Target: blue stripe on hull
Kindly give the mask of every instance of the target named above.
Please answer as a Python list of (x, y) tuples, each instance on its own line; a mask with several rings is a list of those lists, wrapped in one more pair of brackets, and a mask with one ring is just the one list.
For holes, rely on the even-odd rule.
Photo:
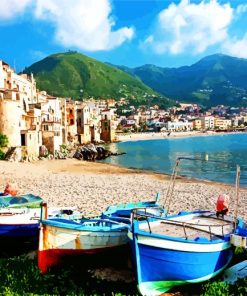
[(39, 231), (39, 224), (37, 223), (33, 224), (23, 225), (0, 225), (0, 238), (7, 237), (15, 237), (19, 238), (23, 237), (28, 238), (37, 237), (38, 239)]
[(152, 281), (170, 281), (174, 280), (179, 281), (190, 281), (208, 276), (216, 272), (229, 263), (233, 255), (233, 250), (229, 245), (229, 248), (222, 251), (206, 253), (177, 251), (152, 247), (140, 244), (138, 244), (139, 250), (140, 277), (139, 278), (141, 282)]

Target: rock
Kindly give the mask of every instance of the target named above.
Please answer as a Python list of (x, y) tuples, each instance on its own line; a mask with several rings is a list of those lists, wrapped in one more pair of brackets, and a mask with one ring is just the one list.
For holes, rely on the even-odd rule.
[(40, 149), (39, 154), (41, 157), (45, 157), (48, 156), (49, 152), (45, 145), (41, 145), (43, 146), (40, 146)]
[(18, 162), (22, 160), (22, 148), (20, 147), (10, 147), (6, 153), (5, 158), (5, 160), (13, 162)]
[[(73, 155), (74, 158), (81, 160), (94, 161), (97, 159), (97, 160), (101, 160), (106, 158), (112, 155), (121, 155), (116, 153), (114, 154), (110, 151), (106, 149), (102, 146), (95, 146), (94, 144), (90, 144), (78, 148), (74, 154)], [(123, 154), (125, 153), (120, 153)]]

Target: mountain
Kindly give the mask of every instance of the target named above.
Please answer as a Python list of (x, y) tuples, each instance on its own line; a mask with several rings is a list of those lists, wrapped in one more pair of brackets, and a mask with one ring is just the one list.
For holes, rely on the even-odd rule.
[(247, 105), (247, 59), (242, 59), (220, 54), (214, 54), (216, 55), (207, 56), (191, 66), (185, 66), (177, 68), (164, 68), (153, 65), (146, 65), (135, 68), (128, 68), (124, 66), (116, 66), (120, 69), (136, 77), (138, 77), (147, 85), (158, 92), (171, 98), (180, 101), (198, 103), (205, 106), (210, 106), (220, 104), (235, 106), (242, 105)]
[(65, 53), (60, 53), (51, 55), (40, 61), (33, 64), (22, 72), (29, 74), (33, 73), (37, 83), (38, 89), (45, 90), (50, 94), (65, 97), (70, 97), (77, 99), (83, 95), (84, 98), (90, 97), (101, 98), (116, 98), (124, 97), (131, 98), (133, 97), (138, 100), (145, 100), (145, 97), (149, 97), (160, 96), (157, 92), (153, 91), (150, 87), (146, 86), (141, 80), (130, 75), (121, 70), (76, 52), (69, 52)]

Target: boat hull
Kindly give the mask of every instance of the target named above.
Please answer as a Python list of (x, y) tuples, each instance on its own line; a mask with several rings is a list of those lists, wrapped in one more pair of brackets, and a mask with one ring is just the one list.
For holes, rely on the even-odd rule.
[(193, 247), (191, 243), (179, 243), (175, 241), (171, 241), (161, 240), (138, 235), (133, 239), (133, 235), (129, 235), (131, 239), (132, 249), (134, 251), (134, 255), (137, 272), (138, 284), (138, 289), (142, 295), (159, 295), (167, 291), (175, 286), (191, 283), (198, 283), (209, 279), (215, 276), (227, 267), (233, 256), (233, 249), (229, 241), (217, 244), (203, 244), (203, 246), (195, 243)]
[(0, 224), (0, 238), (3, 239), (8, 238), (25, 239), (36, 238), (38, 241), (39, 229), (39, 224), (37, 221), (36, 223), (28, 224), (21, 224), (17, 225), (11, 224)]
[(121, 248), (126, 246), (128, 242), (127, 229), (124, 231), (99, 231), (79, 230), (60, 227), (50, 225), (42, 224), (40, 231), (38, 259), (38, 267), (42, 273), (46, 273), (49, 269), (66, 261), (66, 257), (70, 257), (81, 255), (89, 254), (93, 255), (116, 251)]

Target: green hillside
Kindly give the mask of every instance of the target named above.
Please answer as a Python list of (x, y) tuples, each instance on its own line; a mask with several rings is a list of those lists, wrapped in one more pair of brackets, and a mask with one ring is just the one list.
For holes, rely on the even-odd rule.
[(117, 67), (136, 77), (138, 77), (147, 85), (158, 92), (171, 98), (172, 99), (180, 101), (195, 102), (205, 106), (209, 106), (221, 104), (236, 106), (247, 106), (247, 59), (242, 59), (220, 54), (215, 54), (204, 58), (192, 65), (176, 68), (164, 68), (153, 65), (146, 65), (132, 69), (120, 66)]
[(132, 76), (116, 68), (98, 61), (76, 52), (68, 52), (51, 55), (25, 69), (24, 72), (29, 74), (32, 72), (37, 82), (37, 85), (40, 90), (44, 90), (53, 95), (65, 97), (71, 97), (75, 99), (81, 98), (83, 93), (84, 98), (92, 97), (99, 98), (117, 98), (124, 97), (142, 101), (144, 96), (159, 96), (157, 92), (154, 91), (143, 83), (140, 79), (132, 77)]

